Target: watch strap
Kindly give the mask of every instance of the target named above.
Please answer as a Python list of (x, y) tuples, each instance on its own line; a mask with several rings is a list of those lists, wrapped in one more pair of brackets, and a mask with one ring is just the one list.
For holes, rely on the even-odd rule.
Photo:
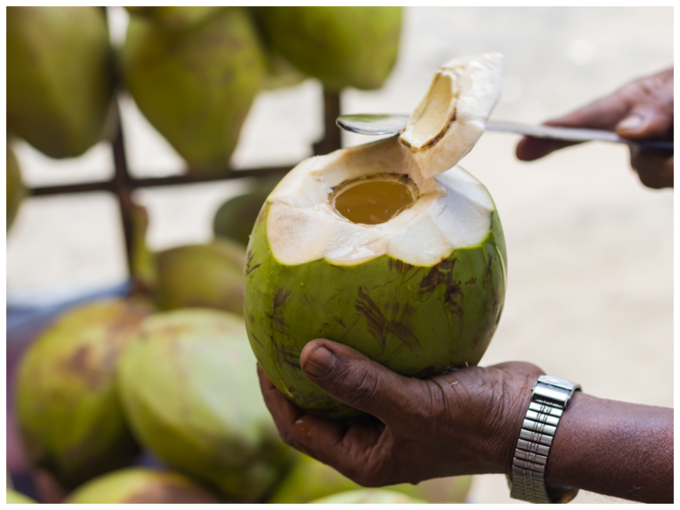
[(525, 415), (513, 458), (512, 471), (508, 478), (512, 498), (537, 503), (565, 503), (574, 498), (579, 489), (546, 485), (544, 477), (552, 442), (561, 418), (574, 391), (580, 390), (580, 386), (567, 380), (550, 376), (540, 376), (533, 387), (531, 402)]

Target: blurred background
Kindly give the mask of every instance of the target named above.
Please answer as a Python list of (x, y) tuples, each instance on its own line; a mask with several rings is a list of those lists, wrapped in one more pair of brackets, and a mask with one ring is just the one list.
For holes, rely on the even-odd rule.
[[(505, 232), (509, 262), (506, 306), (496, 335), (482, 362), (486, 365), (513, 360), (532, 361), (548, 373), (582, 383), (584, 391), (602, 398), (673, 407), (673, 222), (673, 191), (645, 189), (629, 166), (627, 147), (594, 142), (562, 150), (534, 163), (520, 163), (513, 155), (518, 136), (488, 132), (460, 164), (485, 184), (496, 203)], [(557, 8), (404, 8), (397, 63), (382, 87), (368, 92), (347, 87), (341, 91), (342, 113), (410, 113), (426, 92), (435, 69), (453, 57), (496, 51), (505, 54), (502, 96), (491, 118), (536, 124), (608, 94), (633, 79), (660, 71), (673, 64), (673, 10), (665, 7)], [(123, 233), (116, 199), (106, 191), (24, 199), (7, 239), (8, 341), (25, 344), (36, 333), (31, 313), (120, 286), (128, 280)], [(246, 117), (230, 164), (235, 170), (293, 165), (312, 154), (312, 144), (323, 138), (323, 88), (318, 79), (306, 78), (291, 86), (258, 92)], [(250, 188), (253, 178), (137, 190), (132, 197), (149, 211), (148, 246), (156, 251), (193, 243), (204, 243), (213, 238), (212, 219), (222, 203)], [(110, 143), (99, 142), (78, 158), (51, 159), (19, 139), (13, 146), (26, 186), (43, 186), (110, 179), (115, 171)], [(119, 101), (129, 168), (134, 178), (181, 175), (187, 166), (169, 142), (149, 123), (128, 93), (122, 92)], [(475, 476), (467, 500), (474, 503), (512, 503), (503, 475)], [(123, 7), (107, 8), (111, 41), (116, 47), (123, 44), (130, 15)], [(21, 453), (14, 437), (8, 435), (9, 468), (22, 469)], [(603, 503), (617, 500), (581, 491), (574, 503)], [(343, 146), (366, 143), (366, 137), (342, 133)]]

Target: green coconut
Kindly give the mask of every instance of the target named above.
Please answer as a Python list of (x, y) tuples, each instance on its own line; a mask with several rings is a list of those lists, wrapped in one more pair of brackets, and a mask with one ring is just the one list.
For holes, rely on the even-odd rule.
[[(248, 245), (245, 294), (246, 321), (250, 342), (259, 362), (275, 386), (297, 405), (315, 415), (341, 419), (361, 414), (327, 395), (304, 376), (299, 364), (300, 351), (311, 339), (326, 338), (349, 345), (403, 376), (426, 378), (455, 367), (478, 364), (492, 338), (502, 312), (506, 285), (506, 253), (503, 233), (495, 205), (485, 186), (455, 163), (473, 147), (499, 94), (501, 56), (496, 53), (449, 62), (438, 71), (424, 107), (417, 109), (407, 126), (407, 134), (305, 160), (285, 176), (263, 205)], [(389, 195), (364, 196), (357, 204), (367, 217), (350, 221), (339, 204), (345, 193), (364, 185), (402, 189), (405, 202), (385, 219), (372, 222), (396, 204)], [(452, 139), (450, 131), (460, 133)]]
[[(306, 503), (342, 492), (359, 490), (363, 488), (334, 469), (308, 456), (302, 455), (266, 502), (270, 503), (285, 504)], [(422, 482), (418, 485), (402, 484), (386, 487), (389, 490), (431, 503), (464, 503), (471, 484), (471, 476), (434, 479)]]
[(213, 487), (230, 500), (244, 502), (258, 502), (280, 479), (295, 458), (295, 452), (282, 442), (261, 396), (256, 371), (256, 361), (250, 350), (242, 318), (228, 313), (211, 310), (191, 309), (156, 314), (144, 322), (138, 338), (126, 351), (120, 365), (119, 388), (123, 403), (136, 437), (167, 465)]
[(303, 73), (271, 48), (270, 42), (263, 24), (261, 17), (262, 7), (248, 7), (248, 12), (252, 20), (264, 49), (266, 68), (266, 74), (263, 86), (264, 90), (275, 90), (297, 85), (309, 77)]
[(122, 65), (127, 87), (141, 111), (153, 126), (161, 133), (188, 164), (190, 172), (201, 174), (220, 174), (227, 169), (230, 156), (236, 147), (242, 125), (253, 101), (261, 86), (265, 71), (264, 57), (254, 29), (246, 11), (239, 7), (228, 7), (195, 29), (178, 33), (165, 30), (154, 23), (139, 17), (131, 17), (122, 57)]
[(219, 11), (225, 7), (217, 6), (155, 6), (151, 7), (143, 6), (126, 6), (125, 8), (130, 14), (144, 17), (158, 24), (158, 26), (166, 30), (176, 31), (192, 29), (197, 27), (211, 18), (219, 14)]
[(6, 230), (8, 231), (13, 223), (19, 209), (20, 204), (27, 193), (22, 180), (20, 167), (17, 159), (8, 142), (7, 152), (6, 171), (6, 197), (7, 201), (6, 206)]
[(402, 18), (402, 7), (356, 7), (303, 6), (299, 7), (259, 7), (256, 11), (267, 44), (303, 73), (320, 79), (327, 88), (338, 91), (346, 86), (369, 90), (381, 88), (393, 68), (398, 55)]
[(423, 504), (427, 502), (407, 496), (401, 493), (390, 490), (382, 489), (361, 489), (332, 495), (309, 502), (312, 504)]
[(38, 502), (12, 489), (7, 488), (6, 497), (6, 504), (35, 504)]
[(26, 452), (33, 463), (49, 471), (63, 487), (72, 488), (97, 475), (129, 464), (139, 450), (128, 429), (114, 384), (114, 375), (119, 356), (126, 345), (132, 338), (144, 317), (151, 313), (152, 308), (146, 301), (134, 299), (124, 300), (105, 299), (79, 306), (66, 312), (37, 338), (24, 355), (18, 368), (16, 384), (16, 416)]
[(109, 33), (104, 13), (101, 7), (7, 7), (7, 129), (53, 159), (79, 156), (102, 139), (105, 133), (113, 96), (113, 85)]
[(213, 308), (243, 315), (243, 289), (244, 285), (243, 270), (245, 263), (245, 249), (241, 244), (225, 239), (217, 239), (207, 244), (186, 245), (169, 249), (156, 254), (156, 301), (161, 308), (167, 310), (183, 308)]
[(281, 179), (277, 177), (261, 179), (249, 192), (229, 199), (220, 206), (215, 215), (213, 222), (213, 231), (216, 237), (230, 239), (241, 243), (244, 247), (248, 245), (249, 238), (256, 220), (264, 202), (274, 188)]
[(130, 468), (106, 474), (94, 479), (80, 487), (67, 498), (63, 503), (72, 504), (130, 504), (141, 503), (162, 504), (221, 503), (218, 498), (189, 478), (180, 474), (169, 472), (164, 472), (143, 468)]

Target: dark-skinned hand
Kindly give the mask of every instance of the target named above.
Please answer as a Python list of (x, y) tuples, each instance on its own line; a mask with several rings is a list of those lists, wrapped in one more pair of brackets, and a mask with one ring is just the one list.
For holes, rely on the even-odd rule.
[(532, 387), (542, 371), (529, 363), (505, 363), (487, 368), (471, 367), (422, 380), (400, 376), (345, 345), (321, 339), (307, 343), (301, 354), (300, 362), (305, 375), (326, 393), (351, 406), (366, 412), (379, 419), (365, 418), (350, 425), (307, 415), (283, 396), (258, 366), (264, 399), (285, 442), (307, 454), (331, 466), (363, 486), (375, 487), (406, 482), (415, 483), (432, 478), (477, 473), (506, 473), (509, 469), (524, 413), (529, 403)]
[[(307, 344), (300, 354), (300, 365), (306, 377), (330, 396), (369, 414), (349, 424), (308, 415), (284, 397), (258, 366), (263, 395), (281, 436), (286, 443), (328, 465), (363, 486), (376, 487), (401, 483), (414, 483), (437, 477), (491, 473), (509, 473), (522, 422), (531, 398), (531, 389), (542, 370), (530, 363), (514, 362), (487, 367), (467, 367), (423, 380), (401, 376), (345, 345), (318, 338)], [(580, 488), (608, 495), (645, 502), (669, 502), (673, 500), (673, 409), (605, 400), (577, 391), (572, 397), (554, 438), (545, 476), (547, 484)]]
[[(674, 70), (671, 68), (655, 75), (633, 81), (609, 96), (598, 100), (565, 116), (547, 121), (544, 125), (597, 129), (616, 132), (621, 137), (632, 139), (672, 139), (674, 116)], [(641, 150), (636, 146), (631, 146), (631, 165), (645, 186), (657, 189), (673, 186), (674, 160), (673, 154)], [(576, 143), (553, 140), (524, 137), (519, 143), (516, 149), (517, 158), (524, 161), (533, 161), (559, 149), (570, 146)]]

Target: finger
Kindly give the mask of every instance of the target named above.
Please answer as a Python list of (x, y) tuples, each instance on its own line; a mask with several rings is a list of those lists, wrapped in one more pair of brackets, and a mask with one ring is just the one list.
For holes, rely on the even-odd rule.
[(518, 144), (516, 148), (516, 157), (522, 161), (533, 161), (541, 158), (557, 150), (576, 144), (578, 142), (569, 142), (557, 140), (533, 138), (534, 137), (523, 137)]
[(347, 428), (341, 423), (325, 420), (308, 415), (289, 400), (275, 387), (258, 363), (258, 373), (265, 403), (273, 418), (276, 426), (284, 442), (297, 449), (314, 456), (317, 451), (335, 445), (341, 441)]
[(284, 396), (274, 385), (268, 377), (260, 365), (258, 363), (257, 368), (261, 389), (265, 404), (270, 412), (280, 433), (282, 429), (293, 423), (305, 414), (305, 413)]
[(416, 379), (404, 377), (371, 360), (354, 349), (344, 345), (323, 339), (317, 339), (307, 344), (301, 352), (300, 364), (306, 376), (327, 394), (350, 406), (375, 416), (390, 427), (397, 427), (409, 417), (421, 417), (428, 414), (431, 404), (426, 386), (423, 382)]
[(348, 427), (340, 422), (323, 419), (306, 414), (286, 398), (273, 384), (258, 364), (258, 374), (265, 402), (273, 417), (280, 435), (287, 444), (320, 461), (333, 467), (347, 476), (356, 479), (361, 466), (365, 464), (365, 460), (377, 443), (384, 428), (383, 424), (367, 421)]
[(658, 189), (674, 186), (674, 157), (661, 154), (657, 152), (647, 151), (642, 150), (635, 146), (631, 146), (631, 165), (638, 174), (641, 182), (649, 188)]
[(627, 114), (630, 110), (631, 104), (631, 100), (630, 93), (625, 92), (623, 89), (609, 96), (594, 101), (566, 115), (548, 120), (544, 124), (550, 126), (556, 126), (614, 131), (617, 125)]
[(674, 100), (673, 79), (672, 74), (658, 75), (649, 79), (636, 82), (637, 89), (634, 98), (630, 100), (630, 107), (624, 119), (616, 125), (616, 131), (620, 136), (637, 139), (662, 137), (668, 134), (673, 125), (674, 113)]

